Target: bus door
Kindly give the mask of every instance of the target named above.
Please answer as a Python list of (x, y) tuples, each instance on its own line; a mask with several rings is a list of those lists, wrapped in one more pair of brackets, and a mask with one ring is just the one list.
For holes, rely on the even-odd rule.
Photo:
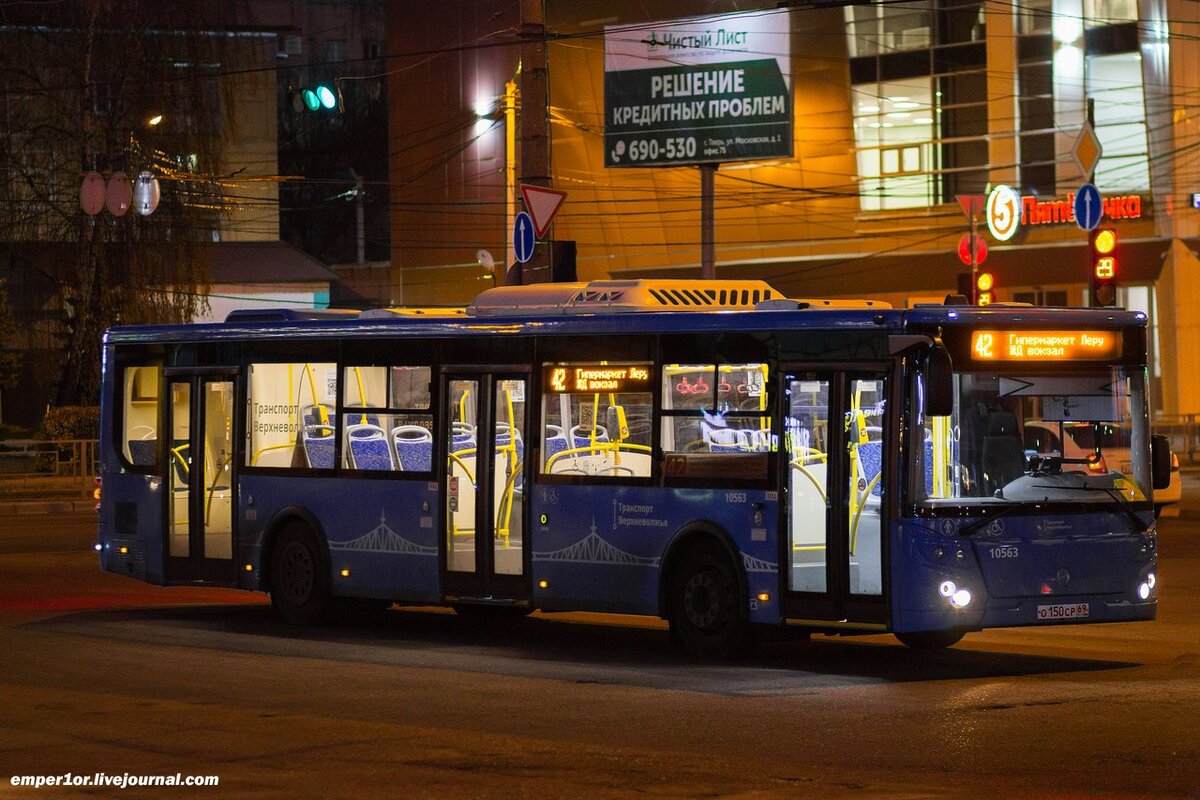
[(786, 462), (782, 471), (782, 556), (783, 610), (788, 621), (835, 628), (885, 630), (887, 621), (887, 514), (891, 504), (886, 494), (889, 426), (886, 410), (886, 370), (882, 364), (876, 369), (785, 368), (782, 372), (784, 446), (778, 450)]
[(170, 432), (165, 463), (167, 553), (166, 570), (168, 582), (201, 582), (234, 586), (236, 575), (233, 559), (233, 516), (236, 462), (234, 458), (235, 378), (228, 374), (197, 373), (171, 370), (167, 372), (166, 431)]
[(456, 372), (443, 374), (441, 435), (446, 447), (441, 475), (443, 503), (441, 542), (444, 593), (450, 600), (523, 601), (529, 598), (525, 495), (529, 484), (527, 402), (529, 375), (515, 372)]

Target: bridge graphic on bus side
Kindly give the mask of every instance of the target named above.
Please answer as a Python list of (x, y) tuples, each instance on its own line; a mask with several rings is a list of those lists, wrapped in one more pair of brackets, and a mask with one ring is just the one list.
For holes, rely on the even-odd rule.
[(743, 552), (742, 557), (745, 570), (748, 573), (775, 573), (778, 569), (778, 564), (754, 557)]
[(598, 535), (594, 516), (588, 536), (569, 546), (555, 551), (533, 552), (533, 561), (654, 567), (658, 567), (662, 559), (639, 556), (620, 549)]
[(385, 513), (381, 511), (380, 524), (372, 530), (354, 539), (341, 542), (329, 542), (329, 549), (335, 550), (369, 552), (436, 557), (438, 553), (437, 547), (421, 545), (404, 538), (392, 530), (386, 523)]

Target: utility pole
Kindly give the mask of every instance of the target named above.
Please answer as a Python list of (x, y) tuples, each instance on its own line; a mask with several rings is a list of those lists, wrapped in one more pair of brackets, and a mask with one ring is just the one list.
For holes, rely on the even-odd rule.
[[(518, 0), (520, 13), (518, 32), (521, 54), (518, 79), (518, 92), (520, 99), (519, 148), (520, 156), (516, 183), (552, 188), (548, 123), (549, 89), (543, 0)], [(544, 243), (535, 248), (533, 258), (522, 267), (522, 273), (549, 276), (551, 260), (550, 246)]]
[(699, 164), (701, 192), (701, 279), (710, 280), (715, 278), (715, 212), (714, 205), (715, 177), (718, 167), (716, 163)]

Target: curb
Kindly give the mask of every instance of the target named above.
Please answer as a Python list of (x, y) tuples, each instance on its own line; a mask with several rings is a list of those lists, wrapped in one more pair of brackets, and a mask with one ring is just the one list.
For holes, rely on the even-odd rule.
[(95, 512), (96, 501), (91, 499), (85, 500), (41, 500), (19, 501), (0, 501), (0, 515), (70, 514), (68, 513)]

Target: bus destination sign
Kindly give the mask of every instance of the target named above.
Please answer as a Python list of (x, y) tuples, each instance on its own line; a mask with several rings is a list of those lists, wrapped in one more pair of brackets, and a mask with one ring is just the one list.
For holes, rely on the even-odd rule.
[(650, 379), (651, 371), (649, 365), (626, 365), (604, 364), (602, 365), (546, 365), (544, 376), (544, 389), (548, 393), (599, 392), (619, 393), (628, 392), (650, 392)]
[(977, 360), (993, 361), (1024, 361), (1111, 360), (1119, 358), (1122, 353), (1122, 337), (1120, 331), (1036, 330), (977, 330), (972, 333), (971, 346), (972, 357)]

